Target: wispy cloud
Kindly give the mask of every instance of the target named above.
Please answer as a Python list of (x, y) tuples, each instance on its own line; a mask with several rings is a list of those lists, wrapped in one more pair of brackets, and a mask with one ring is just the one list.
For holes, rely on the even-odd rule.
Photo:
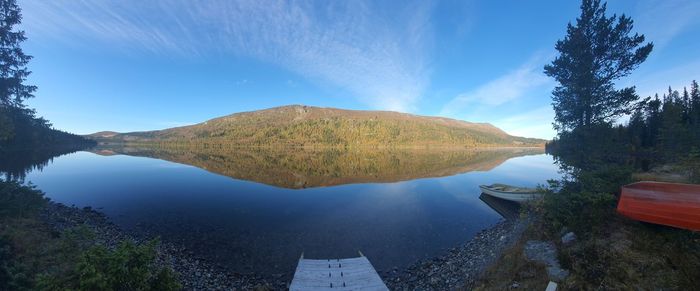
[(427, 86), (429, 69), (427, 65), (432, 35), (429, 19), (432, 7), (424, 1), (405, 4), (400, 9), (376, 9), (377, 1), (308, 2), (304, 1), (76, 1), (25, 1), (20, 4), (24, 7), (25, 25), (31, 37), (50, 38), (71, 44), (90, 46), (96, 41), (121, 49), (126, 52), (143, 51), (148, 53), (190, 57), (215, 54), (230, 54), (254, 58), (281, 66), (314, 81), (329, 83), (347, 90), (372, 107), (392, 110), (411, 111)]
[(650, 1), (639, 1), (636, 10), (635, 25), (636, 30), (646, 35), (648, 41), (654, 41), (656, 51), (663, 49), (669, 42), (686, 29), (700, 22), (699, 12), (700, 10), (700, 1), (694, 0), (676, 0), (672, 1), (662, 0), (654, 0)]
[(458, 95), (444, 106), (440, 114), (447, 116), (453, 116), (460, 112), (468, 110), (474, 110), (483, 107), (488, 107), (492, 108), (506, 103), (522, 97), (529, 91), (542, 86), (551, 82), (542, 72), (543, 58), (537, 55), (518, 68), (509, 72), (506, 74), (481, 85), (474, 89)]
[(504, 130), (512, 135), (528, 137), (534, 137), (546, 139), (551, 139), (557, 134), (551, 125), (554, 119), (554, 112), (552, 106), (547, 105), (526, 112), (504, 118), (493, 122), (494, 125)]

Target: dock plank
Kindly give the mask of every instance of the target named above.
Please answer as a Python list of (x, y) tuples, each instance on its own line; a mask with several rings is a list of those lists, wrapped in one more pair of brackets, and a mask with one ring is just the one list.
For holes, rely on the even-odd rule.
[(384, 290), (388, 289), (374, 268), (366, 257), (363, 256), (355, 258), (317, 260), (319, 259), (300, 259), (292, 281), (289, 288), (293, 291), (316, 290), (360, 290), (365, 291)]

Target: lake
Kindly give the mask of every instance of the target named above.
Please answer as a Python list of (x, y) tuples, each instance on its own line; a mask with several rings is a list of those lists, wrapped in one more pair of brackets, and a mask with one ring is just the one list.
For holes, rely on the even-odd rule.
[(115, 224), (132, 233), (159, 235), (162, 240), (183, 245), (196, 256), (205, 258), (239, 273), (291, 274), (302, 251), (307, 258), (333, 258), (357, 256), (358, 250), (367, 255), (378, 270), (405, 267), (418, 260), (438, 255), (469, 240), (479, 231), (494, 225), (514, 210), (512, 204), (480, 198), (479, 184), (503, 183), (534, 187), (560, 176), (552, 158), (539, 149), (437, 150), (355, 150), (176, 148), (143, 148), (122, 146), (97, 148), (56, 157), (37, 168), (29, 168), (24, 181), (33, 183), (55, 202), (81, 207), (90, 206), (104, 212)]

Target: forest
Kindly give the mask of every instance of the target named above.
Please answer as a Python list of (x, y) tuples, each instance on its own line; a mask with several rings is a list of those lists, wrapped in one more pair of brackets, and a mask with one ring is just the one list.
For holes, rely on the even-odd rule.
[[(666, 93), (645, 98), (635, 104), (627, 123), (618, 125), (604, 124), (593, 126), (586, 131), (580, 130), (562, 133), (559, 137), (546, 145), (547, 151), (559, 156), (568, 165), (574, 165), (581, 169), (593, 169), (603, 162), (623, 166), (629, 166), (629, 170), (646, 172), (665, 167), (671, 167), (691, 181), (700, 182), (700, 111), (700, 93), (697, 81), (691, 81), (690, 90), (685, 88), (680, 92), (669, 87)], [(576, 153), (582, 148), (587, 149), (585, 155)]]

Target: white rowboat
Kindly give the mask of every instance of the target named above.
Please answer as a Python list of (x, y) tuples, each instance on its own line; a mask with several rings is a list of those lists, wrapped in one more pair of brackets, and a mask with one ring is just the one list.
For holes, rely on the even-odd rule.
[(487, 194), (494, 197), (502, 199), (516, 202), (520, 203), (541, 197), (543, 193), (537, 191), (536, 189), (519, 187), (502, 184), (494, 184), (492, 185), (481, 185), (479, 186), (484, 194)]

